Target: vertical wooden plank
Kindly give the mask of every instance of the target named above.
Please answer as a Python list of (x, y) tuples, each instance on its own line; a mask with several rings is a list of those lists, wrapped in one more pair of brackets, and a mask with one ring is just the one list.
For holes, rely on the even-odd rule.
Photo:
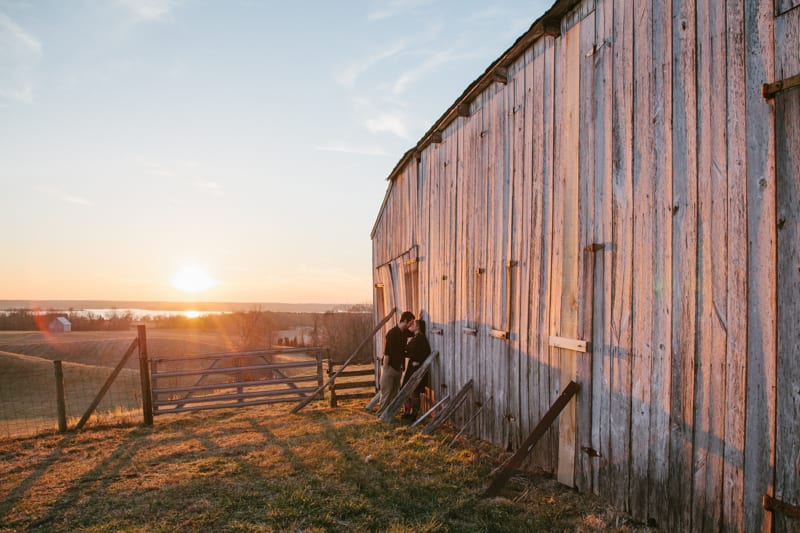
[(495, 349), (496, 340), (489, 335), (503, 298), (502, 283), (502, 266), (505, 249), (504, 243), (506, 239), (503, 206), (505, 171), (503, 163), (503, 122), (502, 112), (504, 91), (496, 85), (492, 85), (484, 92), (483, 117), (483, 142), (486, 158), (482, 168), (485, 185), (481, 191), (485, 194), (486, 218), (483, 255), (486, 273), (483, 277), (485, 291), (480, 304), (483, 308), (478, 337), (478, 343), (482, 365), (483, 383), (478, 385), (479, 397), (487, 399), (492, 392), (498, 396), (492, 403), (492, 409), (485, 420), (486, 428), (485, 440), (503, 446), (501, 433), (506, 389), (504, 366)]
[[(450, 254), (448, 268), (449, 291), (448, 306), (453, 326), (449, 342), (451, 346), (453, 355), (453, 381), (449, 383), (448, 393), (455, 394), (459, 389), (461, 370), (458, 366), (462, 363), (463, 357), (457, 346), (457, 335), (461, 334), (458, 326), (461, 319), (458, 314), (458, 301), (457, 270), (461, 259), (458, 249), (458, 242), (461, 237), (458, 220), (462, 215), (459, 205), (459, 199), (461, 192), (461, 183), (464, 181), (459, 173), (459, 165), (455, 165), (455, 172), (444, 172), (450, 191), (448, 196), (450, 219), (448, 223), (450, 228), (448, 246)], [(458, 135), (455, 150), (457, 160), (466, 159), (464, 152), (464, 141), (462, 135)], [(441, 158), (445, 156), (440, 148), (438, 167), (442, 172)]]
[[(453, 364), (454, 379), (452, 383), (448, 385), (450, 394), (454, 394), (459, 391), (465, 382), (464, 377), (465, 365), (469, 364), (469, 351), (460, 328), (467, 325), (470, 318), (467, 313), (469, 305), (468, 296), (473, 290), (467, 277), (471, 262), (469, 255), (473, 252), (475, 245), (475, 237), (471, 232), (470, 221), (467, 215), (470, 211), (473, 192), (472, 186), (474, 158), (469, 132), (464, 142), (464, 152), (459, 156), (464, 170), (458, 181), (458, 194), (455, 199), (456, 203), (456, 232), (455, 245), (453, 249), (454, 254), (456, 283), (454, 291), (455, 303), (455, 320)], [(439, 161), (438, 166), (441, 171), (445, 161)], [(472, 130), (472, 117), (468, 126)]]
[(723, 526), (735, 530), (744, 530), (744, 463), (746, 382), (745, 378), (747, 338), (747, 221), (746, 163), (745, 156), (747, 151), (746, 128), (744, 14), (744, 4), (740, 1), (729, 0), (726, 4), (727, 98), (727, 131), (728, 247), (727, 307), (728, 311), (725, 380), (725, 445), (723, 459)]
[[(550, 404), (550, 367), (547, 339), (549, 335), (549, 295), (548, 290), (550, 247), (552, 232), (550, 220), (552, 195), (550, 154), (552, 145), (552, 63), (553, 38), (543, 38), (537, 45), (537, 53), (534, 63), (533, 86), (526, 96), (530, 101), (532, 130), (532, 200), (533, 208), (531, 230), (531, 258), (530, 297), (531, 319), (530, 338), (531, 354), (528, 367), (532, 370), (530, 382), (536, 396), (528, 420), (529, 427), (536, 427)], [(532, 452), (532, 462), (545, 470), (552, 471), (552, 445), (555, 432), (551, 430)]]
[(634, 517), (645, 521), (647, 517), (649, 488), (648, 470), (650, 449), (649, 444), (650, 431), (651, 373), (653, 361), (653, 348), (652, 343), (654, 324), (653, 312), (655, 281), (653, 269), (654, 237), (653, 217), (655, 208), (654, 201), (654, 167), (652, 114), (653, 100), (652, 6), (650, 1), (634, 2), (633, 67), (634, 83), (633, 118), (633, 249), (633, 279), (632, 304), (633, 308), (631, 422), (631, 470), (630, 487), (631, 511)]
[(669, 515), (666, 529), (678, 531), (691, 530), (692, 482), (692, 449), (693, 431), (694, 373), (696, 345), (697, 243), (696, 227), (697, 223), (696, 73), (695, 67), (696, 55), (695, 0), (674, 0), (672, 6), (673, 20), (672, 33), (673, 51), (672, 111), (673, 123), (672, 139), (673, 197), (672, 213), (673, 253), (672, 349), (673, 359), (670, 399), (670, 434), (669, 479), (667, 484)]
[(486, 273), (480, 276), (484, 283), (485, 293), (478, 305), (483, 307), (482, 320), (479, 324), (478, 341), (483, 381), (473, 388), (480, 398), (488, 398), (492, 392), (497, 395), (488, 414), (484, 419), (486, 435), (485, 440), (501, 446), (499, 430), (502, 426), (502, 411), (505, 400), (505, 384), (499, 380), (498, 374), (501, 370), (501, 363), (494, 348), (496, 340), (488, 335), (493, 326), (499, 301), (502, 301), (501, 278), (502, 273), (501, 266), (505, 250), (503, 244), (506, 238), (503, 221), (503, 173), (501, 149), (503, 144), (500, 111), (504, 92), (496, 90), (496, 86), (492, 85), (483, 93), (483, 124), (482, 139), (486, 157), (482, 170), (485, 183), (482, 191), (485, 195), (486, 223), (483, 228), (485, 232), (484, 265)]
[(594, 83), (595, 131), (594, 167), (595, 205), (594, 243), (603, 243), (604, 249), (596, 254), (594, 268), (593, 344), (592, 435), (592, 446), (599, 454), (595, 459), (596, 475), (592, 490), (597, 494), (606, 496), (611, 494), (608, 469), (611, 399), (611, 359), (613, 355), (610, 344), (611, 334), (612, 274), (610, 260), (612, 256), (612, 130), (613, 100), (612, 96), (613, 38), (613, 0), (601, 0), (597, 5), (595, 18), (596, 40)]
[[(800, 416), (800, 329), (797, 324), (800, 311), (800, 87), (780, 92), (775, 98), (775, 145), (777, 201), (777, 349), (775, 483), (775, 498), (796, 506), (800, 504), (800, 432), (797, 427)], [(800, 74), (800, 11), (793, 9), (775, 20), (775, 76), (780, 79)], [(799, 531), (800, 519), (791, 517), (783, 513), (776, 513), (773, 518), (776, 533)]]
[(612, 284), (613, 295), (611, 323), (612, 338), (611, 413), (608, 459), (611, 490), (609, 497), (618, 508), (630, 510), (629, 487), (629, 467), (631, 456), (631, 363), (632, 341), (632, 235), (633, 229), (632, 154), (633, 148), (632, 141), (633, 119), (632, 113), (633, 89), (633, 28), (634, 24), (632, 3), (622, 0), (615, 0), (614, 6), (613, 83), (614, 114), (613, 119), (613, 198), (612, 206), (613, 234)]
[[(553, 292), (555, 322), (551, 334), (575, 338), (579, 335), (578, 310), (578, 290), (579, 264), (581, 259), (579, 235), (580, 227), (579, 189), (580, 71), (580, 33), (581, 23), (579, 22), (567, 31), (561, 38), (558, 72), (557, 90), (560, 97), (556, 105), (559, 116), (559, 123), (556, 158), (556, 205), (559, 211), (554, 218), (561, 226), (554, 243), (554, 277), (560, 281), (560, 287)], [(559, 418), (559, 453), (557, 478), (559, 482), (571, 486), (575, 486), (575, 467), (577, 444), (577, 418), (576, 401), (572, 401), (564, 410)], [(560, 389), (576, 379), (577, 364), (575, 351), (553, 348), (559, 359)]]
[[(579, 62), (572, 68), (579, 68), (579, 134), (578, 203), (578, 229), (579, 235), (577, 245), (578, 274), (577, 285), (577, 311), (578, 315), (577, 338), (591, 340), (594, 296), (594, 278), (595, 252), (591, 251), (595, 235), (595, 201), (596, 193), (595, 172), (595, 139), (594, 76), (597, 47), (596, 43), (595, 12), (590, 12), (580, 22)], [(582, 452), (582, 448), (592, 448), (593, 354), (587, 353), (576, 356), (576, 378), (582, 389), (576, 398), (576, 449), (577, 457), (575, 481), (576, 487), (583, 492), (591, 491), (594, 483), (594, 472), (595, 460), (592, 455)]]
[[(565, 78), (566, 70), (564, 66), (567, 60), (565, 41), (566, 37), (563, 35), (554, 41), (554, 66), (553, 109), (553, 136), (552, 213), (554, 229), (551, 244), (551, 268), (548, 283), (548, 295), (550, 303), (550, 321), (548, 329), (549, 335), (561, 335), (561, 313), (563, 273), (563, 258), (564, 190), (564, 171), (561, 159), (564, 153), (564, 130), (568, 128), (565, 124), (564, 104), (566, 83)], [(557, 479), (563, 483), (562, 478), (570, 476), (566, 483), (572, 486), (571, 471), (564, 473), (566, 459), (561, 458), (562, 448), (566, 443), (562, 442), (560, 426), (568, 424), (567, 418), (574, 420), (572, 408), (565, 408), (563, 415), (557, 422), (554, 455), (556, 459), (555, 466)], [(563, 383), (567, 383), (561, 375), (565, 369), (560, 357), (560, 350), (549, 347), (551, 369), (550, 386), (550, 396), (555, 396)]]
[(446, 286), (446, 281), (441, 278), (447, 274), (445, 262), (448, 255), (447, 242), (443, 237), (443, 232), (450, 229), (445, 226), (446, 206), (444, 199), (447, 189), (441, 175), (437, 172), (433, 163), (434, 157), (430, 146), (421, 151), (421, 163), (427, 176), (431, 196), (430, 201), (431, 208), (430, 229), (431, 236), (428, 255), (430, 268), (431, 297), (429, 303), (431, 318), (430, 327), (437, 327), (442, 329), (442, 335), (429, 334), (432, 349), (438, 351), (441, 355), (433, 367), (431, 375), (431, 385), (437, 398), (442, 394), (442, 384), (447, 382), (450, 372), (452, 353), (447, 353), (446, 338), (451, 327), (446, 309), (445, 300), (447, 295)]
[[(541, 418), (557, 396), (559, 382), (557, 369), (559, 361), (549, 346), (549, 335), (551, 330), (552, 302), (554, 290), (553, 261), (554, 225), (554, 208), (555, 204), (554, 191), (555, 159), (554, 155), (555, 135), (555, 71), (557, 39), (547, 38), (547, 45), (544, 51), (542, 121), (543, 134), (541, 167), (542, 183), (542, 225), (538, 245), (541, 249), (540, 254), (540, 269), (538, 279), (539, 289), (541, 296), (540, 308), (538, 349), (541, 358), (539, 382), (540, 399), (539, 404)], [(552, 472), (557, 467), (558, 431), (552, 427), (540, 442), (544, 459), (543, 468)]]
[(429, 303), (431, 286), (429, 273), (430, 265), (430, 240), (431, 236), (430, 197), (430, 190), (427, 173), (422, 160), (416, 158), (412, 158), (412, 164), (416, 165), (417, 187), (417, 225), (418, 229), (417, 238), (417, 249), (420, 260), (418, 265), (419, 279), (419, 303), (421, 316), (427, 323), (429, 328), (433, 325)]
[(511, 299), (510, 306), (511, 312), (506, 323), (509, 331), (508, 348), (508, 382), (509, 398), (507, 404), (508, 414), (509, 445), (514, 449), (518, 449), (525, 435), (521, 433), (523, 404), (527, 403), (528, 391), (524, 362), (528, 349), (526, 332), (528, 313), (528, 239), (523, 237), (529, 230), (530, 211), (529, 168), (526, 168), (526, 118), (525, 101), (528, 66), (532, 58), (532, 48), (526, 51), (516, 62), (514, 74), (510, 83), (513, 94), (509, 110), (510, 160), (511, 177), (510, 198), (510, 250), (509, 257), (517, 262), (516, 266), (509, 271), (511, 278), (507, 282)]
[[(465, 199), (463, 205), (462, 224), (471, 235), (470, 241), (463, 244), (470, 249), (465, 254), (463, 268), (460, 275), (462, 290), (458, 295), (462, 298), (461, 311), (463, 318), (462, 327), (478, 328), (482, 319), (481, 312), (485, 297), (484, 279), (476, 274), (476, 269), (483, 260), (485, 247), (485, 213), (482, 206), (483, 193), (481, 188), (480, 167), (483, 157), (483, 146), (480, 134), (482, 127), (482, 105), (469, 120), (469, 126), (465, 130), (463, 161), (464, 161), (464, 174), (459, 179)], [(456, 332), (465, 362), (470, 367), (462, 369), (455, 392), (471, 379), (475, 380), (477, 390), (482, 386), (483, 361), (479, 359), (476, 337), (465, 335), (462, 329)], [(487, 423), (482, 419), (475, 423), (476, 435), (484, 439), (483, 428)]]
[(519, 376), (519, 396), (517, 410), (517, 426), (520, 440), (514, 444), (518, 449), (522, 438), (530, 433), (532, 427), (529, 423), (531, 410), (537, 397), (532, 381), (534, 353), (530, 341), (531, 337), (530, 332), (534, 326), (530, 292), (532, 272), (531, 254), (532, 248), (531, 228), (536, 215), (534, 214), (532, 162), (533, 155), (532, 134), (532, 96), (534, 89), (541, 92), (541, 87), (534, 87), (534, 46), (525, 52), (524, 68), (519, 74), (521, 85), (517, 87), (517, 99), (521, 108), (515, 113), (515, 122), (517, 129), (515, 140), (516, 185), (515, 190), (519, 201), (515, 205), (515, 244), (519, 261), (519, 267), (515, 280), (518, 297), (516, 309), (518, 318), (513, 332), (517, 336), (515, 360)]
[(698, 228), (700, 285), (698, 307), (699, 332), (698, 361), (695, 385), (695, 423), (694, 458), (695, 462), (693, 528), (697, 531), (709, 531), (717, 528), (721, 521), (725, 406), (719, 399), (725, 392), (724, 373), (727, 344), (727, 263), (724, 259), (727, 255), (727, 146), (726, 123), (727, 109), (725, 91), (727, 75), (725, 62), (726, 28), (724, 4), (714, 1), (698, 2), (698, 162), (699, 224)]
[(672, 263), (673, 259), (672, 220), (673, 190), (672, 173), (672, 135), (673, 129), (672, 104), (672, 0), (653, 1), (652, 22), (653, 79), (651, 109), (653, 133), (653, 173), (654, 193), (652, 246), (653, 254), (653, 313), (651, 389), (648, 479), (648, 518), (654, 518), (661, 526), (666, 525), (668, 516), (667, 497), (670, 432), (670, 399), (672, 356)]
[(713, 288), (711, 254), (711, 204), (712, 199), (711, 152), (711, 63), (713, 59), (711, 52), (711, 29), (710, 0), (697, 0), (697, 95), (698, 205), (698, 258), (697, 345), (694, 386), (695, 392), (693, 454), (693, 472), (692, 489), (693, 493), (692, 526), (697, 531), (705, 531), (710, 525), (706, 512), (713, 504), (713, 485), (714, 457), (709, 457), (711, 451), (712, 423), (711, 414), (713, 406), (712, 385), (712, 329), (714, 325)]
[(491, 205), (487, 241), (490, 256), (488, 272), (492, 288), (488, 299), (491, 303), (488, 316), (481, 332), (487, 365), (484, 388), (480, 397), (495, 396), (491, 406), (493, 412), (491, 441), (504, 447), (508, 446), (506, 430), (508, 419), (508, 344), (506, 340), (495, 338), (488, 334), (493, 329), (503, 329), (506, 321), (506, 266), (510, 235), (508, 231), (510, 175), (508, 161), (508, 143), (506, 107), (509, 84), (495, 84), (487, 93), (487, 105), (490, 121), (488, 128), (489, 164), (486, 170)]
[[(470, 318), (465, 325), (479, 330), (478, 336), (462, 335), (462, 340), (469, 355), (471, 367), (462, 377), (459, 389), (474, 378), (473, 396), (482, 396), (486, 389), (487, 366), (481, 333), (484, 329), (485, 315), (487, 306), (492, 297), (485, 274), (477, 274), (478, 269), (487, 269), (487, 240), (490, 234), (489, 226), (491, 215), (487, 201), (488, 176), (485, 169), (489, 156), (489, 140), (484, 133), (487, 127), (487, 114), (486, 93), (478, 99), (471, 137), (471, 148), (466, 149), (471, 165), (471, 170), (464, 182), (469, 188), (471, 197), (470, 208), (464, 215), (473, 219), (475, 236), (473, 240), (470, 261), (465, 271), (465, 276), (471, 288), (468, 304), (465, 311)], [(477, 435), (484, 440), (491, 441), (493, 421), (491, 416), (482, 416), (477, 422)], [(462, 421), (463, 408), (455, 416), (455, 420)], [(478, 214), (471, 217), (470, 213)]]

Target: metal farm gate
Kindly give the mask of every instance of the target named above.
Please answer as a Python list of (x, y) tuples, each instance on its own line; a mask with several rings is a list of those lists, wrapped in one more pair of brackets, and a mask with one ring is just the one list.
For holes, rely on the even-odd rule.
[(156, 415), (161, 414), (301, 401), (322, 387), (323, 381), (322, 359), (324, 349), (320, 347), (277, 349), (198, 355), (175, 358), (154, 358), (150, 360), (150, 373), (152, 388), (152, 412)]

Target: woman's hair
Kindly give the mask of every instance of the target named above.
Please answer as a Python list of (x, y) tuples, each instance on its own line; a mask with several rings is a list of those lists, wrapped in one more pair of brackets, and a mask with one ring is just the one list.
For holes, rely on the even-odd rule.
[(425, 320), (421, 319), (417, 319), (416, 322), (419, 329), (419, 331), (422, 335), (426, 334), (426, 325)]

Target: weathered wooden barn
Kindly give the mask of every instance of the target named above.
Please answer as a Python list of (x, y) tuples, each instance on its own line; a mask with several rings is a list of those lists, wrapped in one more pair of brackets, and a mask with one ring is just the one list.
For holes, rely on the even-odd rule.
[(469, 431), (484, 439), (515, 450), (571, 379), (582, 385), (579, 393), (530, 456), (531, 465), (556, 473), (560, 481), (600, 495), (616, 506), (671, 531), (800, 531), (800, 440), (800, 149), (800, 0), (559, 0), (474, 81), (395, 167), (372, 233), (376, 319), (393, 307), (413, 310), (429, 321), (430, 344), (440, 352), (432, 383), (438, 397), (475, 379), (474, 400), (488, 404)]

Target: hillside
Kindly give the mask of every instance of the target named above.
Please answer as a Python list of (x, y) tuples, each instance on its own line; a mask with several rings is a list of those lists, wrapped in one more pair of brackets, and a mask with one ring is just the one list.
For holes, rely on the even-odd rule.
[(157, 417), (154, 428), (134, 426), (95, 428), (83, 432), (0, 442), (0, 531), (316, 531), (472, 532), (481, 531), (650, 531), (607, 508), (592, 496), (580, 495), (541, 475), (515, 475), (502, 497), (486, 500), (479, 497), (503, 454), (486, 444), (462, 440), (453, 448), (447, 446), (452, 434), (423, 435), (403, 424), (383, 424), (356, 404), (331, 410), (320, 404), (290, 416), (287, 406), (242, 409)]
[[(58, 334), (39, 332), (14, 332), (0, 331), (0, 351), (35, 356), (50, 360), (61, 360), (92, 365), (113, 367), (117, 365), (127, 348), (137, 335), (135, 330), (129, 331), (83, 331)], [(153, 357), (165, 357), (189, 354), (215, 353), (232, 350), (233, 342), (216, 332), (206, 332), (191, 330), (171, 330), (147, 329), (148, 351)], [(134, 357), (129, 364), (132, 369), (138, 364)]]
[[(0, 437), (8, 437), (33, 433), (57, 427), (57, 404), (53, 362), (48, 359), (36, 356), (0, 351)], [(83, 414), (104, 384), (110, 373), (109, 368), (67, 361), (62, 364), (65, 388), (65, 404), (67, 417), (72, 427)], [(138, 372), (124, 368), (97, 408), (100, 417), (113, 412), (116, 418), (125, 411), (139, 409), (141, 405), (141, 389)]]

